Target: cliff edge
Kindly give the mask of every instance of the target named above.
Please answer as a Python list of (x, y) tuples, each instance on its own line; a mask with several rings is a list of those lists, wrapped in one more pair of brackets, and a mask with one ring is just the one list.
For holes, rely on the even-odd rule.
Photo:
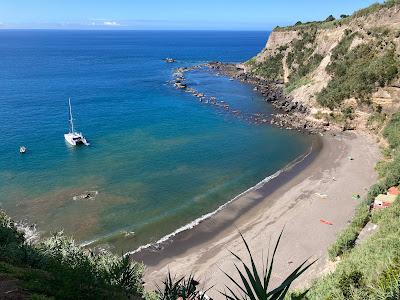
[(243, 64), (246, 73), (268, 80), (276, 80), (283, 81), (285, 85), (285, 93), (311, 110), (308, 118), (342, 125), (344, 129), (366, 128), (379, 131), (389, 115), (399, 110), (400, 106), (400, 0), (392, 0), (360, 10), (349, 16), (343, 16), (336, 21), (331, 15), (326, 21), (304, 23), (298, 22), (294, 26), (274, 28), (264, 49), (256, 56)]

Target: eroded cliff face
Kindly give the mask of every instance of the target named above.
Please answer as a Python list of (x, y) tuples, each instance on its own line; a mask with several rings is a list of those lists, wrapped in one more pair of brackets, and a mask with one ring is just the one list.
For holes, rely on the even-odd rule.
[(295, 39), (299, 38), (299, 31), (295, 30), (280, 31), (275, 30), (271, 32), (266, 45), (265, 47), (256, 57), (257, 62), (263, 62), (267, 59), (274, 55), (278, 52), (278, 48), (289, 44)]
[[(284, 81), (286, 93), (310, 108), (311, 115), (326, 113), (332, 114), (332, 110), (340, 110), (350, 105), (356, 111), (354, 118), (361, 117), (365, 119), (365, 114), (371, 113), (374, 109), (373, 107), (379, 106), (379, 110), (388, 113), (396, 111), (400, 108), (400, 80), (399, 82), (400, 64), (393, 78), (392, 74), (387, 75), (386, 67), (391, 69), (387, 72), (395, 72), (393, 64), (389, 66), (381, 65), (385, 72), (384, 76), (388, 77), (387, 82), (378, 78), (375, 86), (368, 96), (368, 101), (360, 101), (360, 94), (352, 95), (350, 90), (347, 96), (335, 107), (323, 104), (321, 93), (322, 91), (326, 94), (338, 79), (340, 73), (337, 66), (339, 62), (346, 66), (346, 60), (350, 63), (352, 55), (358, 55), (363, 47), (371, 50), (365, 50), (367, 55), (369, 51), (376, 51), (376, 69), (380, 68), (379, 56), (389, 52), (395, 59), (400, 59), (400, 3), (387, 7), (383, 6), (378, 9), (368, 8), (349, 17), (331, 22), (318, 22), (283, 28), (277, 28), (272, 32), (264, 49), (254, 58), (246, 63), (246, 71), (267, 79), (279, 79)], [(371, 72), (360, 67), (360, 72)], [(380, 76), (375, 69), (373, 76)], [(370, 105), (363, 105), (370, 100)], [(278, 69), (275, 73), (270, 71)], [(336, 81), (332, 82), (334, 76)]]

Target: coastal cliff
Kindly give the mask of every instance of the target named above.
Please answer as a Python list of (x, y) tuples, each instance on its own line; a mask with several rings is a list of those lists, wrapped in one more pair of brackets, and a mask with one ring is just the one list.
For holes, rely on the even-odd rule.
[(339, 125), (344, 129), (353, 129), (357, 128), (379, 130), (387, 117), (400, 108), (400, 83), (399, 79), (400, 65), (400, 1), (387, 1), (383, 4), (376, 4), (336, 20), (329, 18), (325, 21), (304, 23), (299, 22), (292, 26), (275, 28), (271, 33), (265, 47), (258, 55), (241, 65), (247, 74), (270, 81), (284, 82), (284, 90), (287, 97), (309, 108), (308, 119), (317, 122), (331, 123)]

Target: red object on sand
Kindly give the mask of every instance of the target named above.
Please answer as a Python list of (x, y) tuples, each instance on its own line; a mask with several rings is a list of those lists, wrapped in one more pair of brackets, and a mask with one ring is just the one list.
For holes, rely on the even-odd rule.
[(389, 187), (388, 193), (391, 195), (399, 195), (400, 193), (399, 189), (397, 188), (399, 187), (391, 187), (390, 189)]
[(327, 225), (333, 225), (333, 223), (325, 220), (324, 219), (320, 219), (320, 222)]

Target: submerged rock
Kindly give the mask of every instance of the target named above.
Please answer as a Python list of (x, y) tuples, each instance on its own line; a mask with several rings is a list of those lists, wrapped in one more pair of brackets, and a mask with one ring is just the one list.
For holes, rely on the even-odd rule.
[[(316, 133), (326, 131), (329, 125), (325, 125), (307, 120), (306, 117), (309, 113), (310, 109), (302, 103), (296, 100), (290, 95), (285, 95), (283, 89), (285, 83), (281, 80), (268, 80), (258, 77), (251, 73), (246, 73), (244, 69), (239, 65), (219, 62), (211, 62), (201, 65), (189, 67), (184, 67), (178, 68), (175, 72), (175, 87), (185, 89), (193, 95), (198, 98), (200, 102), (209, 104), (228, 111), (234, 115), (253, 123), (260, 124), (268, 123), (280, 127), (302, 131), (306, 131), (310, 133)], [(217, 76), (221, 75), (229, 77), (231, 80), (236, 79), (253, 86), (253, 89), (262, 95), (265, 101), (270, 103), (276, 108), (284, 112), (280, 114), (264, 116), (260, 114), (248, 115), (237, 110), (232, 110), (228, 104), (225, 104), (223, 100), (218, 101), (214, 96), (208, 98), (203, 94), (192, 88), (188, 87), (183, 83), (184, 79), (184, 73), (190, 71), (206, 67), (216, 72)]]
[(185, 89), (187, 88), (187, 84), (179, 82), (177, 82), (173, 85), (177, 88), (180, 89)]
[(163, 60), (168, 63), (172, 63), (176, 62), (176, 60), (172, 58), (164, 58)]

